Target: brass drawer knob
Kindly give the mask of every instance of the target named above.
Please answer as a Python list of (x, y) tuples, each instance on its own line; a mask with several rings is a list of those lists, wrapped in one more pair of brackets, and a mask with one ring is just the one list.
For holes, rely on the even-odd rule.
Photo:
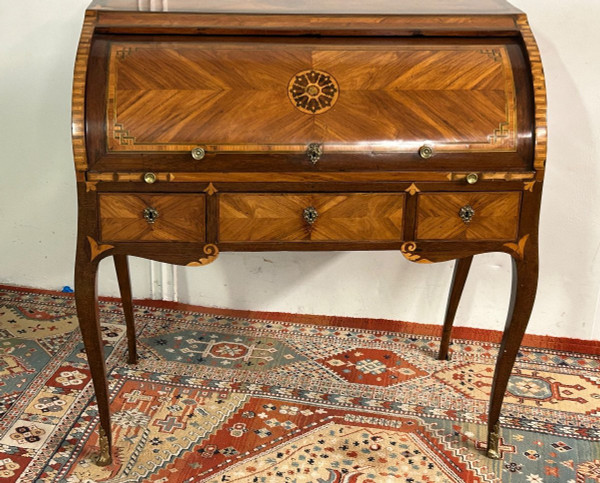
[(145, 219), (149, 224), (153, 224), (159, 216), (159, 212), (155, 209), (150, 207), (148, 207), (143, 210), (143, 216)]
[(465, 224), (469, 224), (472, 220), (475, 214), (475, 212), (473, 208), (469, 205), (465, 205), (460, 209), (458, 214), (459, 216)]
[(202, 160), (205, 156), (206, 153), (204, 149), (200, 147), (196, 147), (191, 150), (191, 154), (194, 159), (197, 160)]
[(469, 173), (466, 177), (466, 182), (471, 185), (475, 184), (479, 181), (479, 177), (478, 174), (474, 173)]
[(306, 222), (310, 225), (314, 224), (318, 216), (319, 216), (317, 210), (313, 207), (312, 206), (305, 208), (303, 211), (303, 217)]
[(308, 145), (306, 153), (309, 159), (313, 164), (314, 165), (319, 161), (323, 153), (323, 149), (321, 144), (316, 143), (312, 143)]
[(429, 159), (434, 156), (434, 151), (432, 146), (428, 145), (423, 145), (419, 150), (419, 154), (422, 159)]
[(157, 177), (155, 173), (149, 172), (147, 173), (145, 173), (143, 177), (144, 182), (151, 184), (155, 183), (157, 181)]

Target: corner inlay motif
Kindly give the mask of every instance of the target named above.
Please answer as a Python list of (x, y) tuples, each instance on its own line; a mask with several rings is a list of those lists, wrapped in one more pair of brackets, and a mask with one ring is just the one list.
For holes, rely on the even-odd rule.
[(417, 184), (413, 183), (404, 191), (407, 192), (412, 196), (413, 196), (417, 193), (421, 191), (420, 190), (416, 185)]
[(113, 245), (105, 244), (100, 244), (91, 237), (87, 236), (88, 241), (90, 245), (90, 250), (91, 256), (90, 260), (92, 261), (98, 256), (102, 253), (115, 247)]
[(427, 259), (421, 257), (421, 255), (414, 253), (417, 248), (417, 244), (414, 242), (405, 242), (401, 247), (401, 252), (406, 259), (414, 263), (427, 264), (434, 263)]
[(206, 257), (202, 257), (197, 260), (191, 262), (186, 265), (188, 266), (202, 266), (207, 265), (213, 262), (217, 257), (219, 253), (218, 247), (213, 244), (208, 244), (203, 247), (203, 251)]
[(527, 234), (520, 239), (517, 243), (507, 243), (503, 245), (512, 250), (517, 255), (520, 260), (524, 259), (525, 247), (530, 236), (531, 235)]
[(114, 139), (118, 140), (121, 145), (131, 145), (135, 143), (135, 137), (130, 135), (128, 130), (126, 130), (124, 126), (119, 123), (115, 123), (113, 133)]
[(209, 184), (203, 191), (209, 195), (209, 196), (213, 196), (214, 194), (218, 192), (218, 191), (215, 187), (211, 181)]

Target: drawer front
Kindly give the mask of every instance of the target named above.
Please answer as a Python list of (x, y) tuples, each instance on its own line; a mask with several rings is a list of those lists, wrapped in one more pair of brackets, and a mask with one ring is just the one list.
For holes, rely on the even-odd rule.
[(219, 200), (219, 240), (225, 242), (260, 241), (378, 241), (402, 240), (403, 233), (404, 194), (355, 194), (221, 194)]
[(205, 202), (204, 195), (171, 194), (167, 195), (125, 194), (99, 194), (99, 201), (101, 237), (103, 241), (163, 241), (200, 242), (205, 240)]
[(521, 192), (500, 192), (498, 193), (421, 193), (418, 198), (417, 213), (416, 238), (420, 240), (464, 240), (497, 241), (513, 240), (517, 238), (520, 215)]

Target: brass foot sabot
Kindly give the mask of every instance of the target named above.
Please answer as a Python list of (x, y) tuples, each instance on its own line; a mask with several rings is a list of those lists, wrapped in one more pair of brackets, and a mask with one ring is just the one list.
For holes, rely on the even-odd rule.
[(498, 421), (494, 426), (492, 431), (489, 433), (488, 437), (487, 456), (492, 459), (502, 459), (499, 450), (500, 423)]
[(99, 440), (100, 452), (96, 461), (97, 466), (106, 466), (112, 463), (111, 450), (107, 435), (101, 426), (99, 429)]

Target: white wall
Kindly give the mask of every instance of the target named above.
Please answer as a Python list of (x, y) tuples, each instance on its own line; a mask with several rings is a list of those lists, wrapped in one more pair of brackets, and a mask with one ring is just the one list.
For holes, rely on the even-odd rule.
[[(72, 269), (75, 244), (76, 200), (70, 141), (70, 101), (72, 68), (84, 9), (89, 0), (30, 0), (18, 2), (0, 1), (0, 283), (56, 289), (72, 283)], [(550, 105), (550, 147), (541, 225), (541, 277), (537, 302), (528, 333), (588, 339), (600, 339), (599, 291), (600, 215), (599, 191), (600, 135), (599, 42), (600, 1), (594, 0), (514, 0), (514, 4), (529, 13), (530, 21), (539, 42), (547, 74)], [(397, 252), (364, 253), (292, 253), (224, 254), (208, 268), (177, 268), (135, 259), (133, 264), (135, 297), (161, 297), (210, 306), (259, 310), (387, 318), (441, 324), (453, 264), (424, 266), (407, 263)], [(457, 319), (458, 325), (499, 329), (503, 327), (510, 283), (508, 255), (493, 254), (477, 256)], [(108, 260), (101, 265), (100, 292), (107, 295), (117, 295), (114, 271)]]

